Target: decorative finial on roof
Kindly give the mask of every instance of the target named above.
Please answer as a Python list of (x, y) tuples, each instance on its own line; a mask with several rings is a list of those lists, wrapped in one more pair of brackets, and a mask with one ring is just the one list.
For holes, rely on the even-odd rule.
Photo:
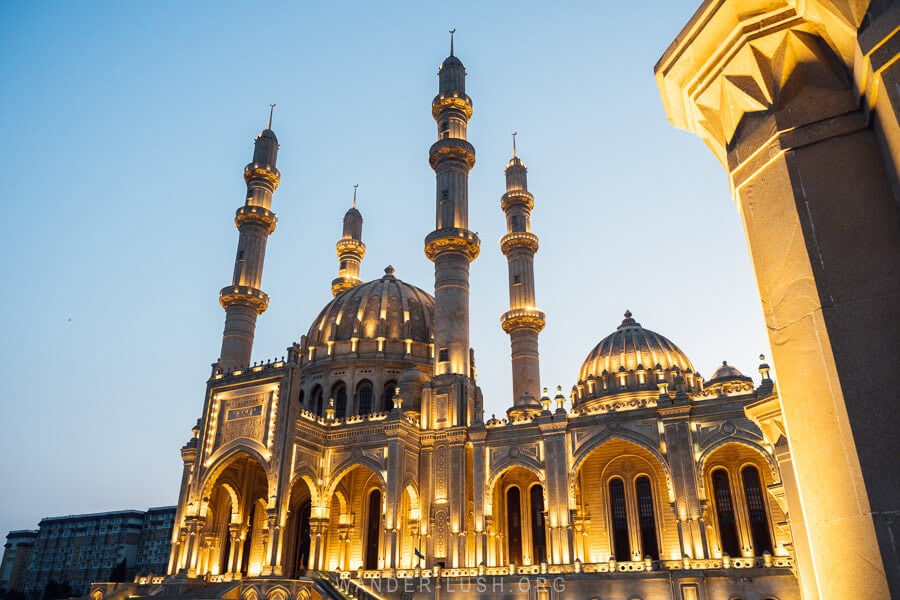
[(353, 187), (354, 188), (353, 199), (352, 207), (355, 209), (357, 206), (357, 190), (359, 186), (358, 184), (354, 184)]
[(637, 321), (632, 318), (632, 314), (630, 310), (626, 310), (623, 317), (625, 317), (617, 329), (619, 330), (623, 329), (627, 327), (641, 327), (640, 323), (636, 322)]
[(517, 155), (516, 140), (517, 132), (512, 132), (513, 144), (513, 157), (515, 158)]
[(449, 31), (451, 38), (450, 52), (450, 56), (454, 56), (454, 39), (453, 37), (456, 31), (455, 27)]
[(392, 265), (388, 265), (384, 270), (385, 274), (388, 276), (393, 277), (395, 270)]
[(727, 366), (727, 361), (725, 360), (722, 361), (722, 366)]
[(271, 130), (272, 126), (273, 114), (275, 105), (277, 104), (272, 103), (274, 104), (270, 104), (270, 114), (269, 116), (267, 129)]

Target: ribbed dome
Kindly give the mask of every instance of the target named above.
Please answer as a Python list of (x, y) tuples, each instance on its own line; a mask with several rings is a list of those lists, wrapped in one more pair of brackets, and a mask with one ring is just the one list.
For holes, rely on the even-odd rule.
[(325, 306), (310, 328), (307, 337), (307, 343), (311, 346), (335, 342), (335, 355), (344, 354), (342, 341), (356, 340), (361, 342), (381, 339), (386, 342), (403, 342), (407, 341), (430, 344), (433, 328), (434, 298), (421, 289), (400, 280), (393, 275), (394, 269), (388, 266), (382, 278), (358, 285), (340, 294)]
[(735, 367), (727, 364), (727, 361), (723, 361), (722, 365), (716, 370), (712, 376), (706, 383), (709, 385), (722, 381), (738, 380), (743, 381), (753, 381), (750, 377), (745, 376)]
[(661, 367), (665, 372), (675, 368), (683, 372), (694, 371), (693, 365), (683, 351), (664, 336), (644, 328), (633, 319), (630, 311), (626, 311), (625, 318), (615, 331), (597, 344), (584, 361), (579, 374), (579, 381), (585, 381), (590, 376), (600, 377), (603, 373), (615, 374), (621, 370), (630, 371), (642, 368), (649, 371)]

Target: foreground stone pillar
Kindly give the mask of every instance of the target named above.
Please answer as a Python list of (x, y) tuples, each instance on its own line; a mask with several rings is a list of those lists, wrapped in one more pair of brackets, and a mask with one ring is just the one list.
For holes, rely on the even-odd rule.
[(898, 80), (897, 56), (900, 48), (900, 13), (896, 2), (855, 0), (707, 0), (657, 64), (656, 75), (671, 122), (702, 137), (726, 168), (744, 225), (760, 292), (779, 381), (785, 428), (794, 464), (800, 506), (789, 506), (791, 515), (803, 515), (808, 548), (797, 550), (798, 561), (807, 555), (812, 565), (801, 565), (801, 574), (812, 572), (816, 582), (801, 581), (805, 598), (900, 598), (900, 560), (896, 543), (900, 513), (900, 417), (892, 375), (900, 361), (900, 228), (898, 224)]

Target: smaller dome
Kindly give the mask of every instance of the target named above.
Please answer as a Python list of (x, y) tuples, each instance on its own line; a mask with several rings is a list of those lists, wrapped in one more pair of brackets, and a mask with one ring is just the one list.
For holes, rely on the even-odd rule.
[(403, 373), (398, 380), (398, 385), (413, 383), (423, 384), (429, 382), (430, 378), (425, 373), (418, 369), (414, 368), (410, 368)]
[(751, 381), (751, 378), (744, 375), (736, 368), (734, 366), (728, 365), (727, 361), (723, 360), (722, 365), (715, 371), (710, 379), (705, 383), (708, 385), (712, 385), (719, 382), (732, 380)]
[(264, 138), (274, 140), (277, 142), (277, 138), (274, 132), (270, 129), (266, 129), (261, 131), (257, 138)]
[(693, 365), (684, 352), (667, 338), (653, 331), (644, 328), (633, 318), (631, 311), (626, 311), (623, 320), (614, 332), (599, 342), (587, 357), (582, 366), (579, 379), (583, 381), (592, 375), (599, 376), (604, 373), (626, 372), (640, 368), (669, 370), (694, 371)]

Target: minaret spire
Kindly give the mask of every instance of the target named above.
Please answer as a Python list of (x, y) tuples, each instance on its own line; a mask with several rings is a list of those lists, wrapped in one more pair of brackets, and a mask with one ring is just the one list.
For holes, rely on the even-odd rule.
[(475, 162), (475, 149), (466, 139), (467, 123), (472, 114), (472, 103), (465, 91), (465, 68), (459, 59), (451, 54), (442, 64), (439, 73), (439, 92), (432, 102), (432, 114), (437, 123), (438, 140), (430, 148), (429, 161), (436, 174), (436, 228), (425, 238), (425, 254), (435, 265), (434, 366), (433, 395), (446, 394), (454, 400), (443, 404), (447, 412), (436, 416), (435, 422), (447, 427), (470, 424), (475, 418), (475, 388), (469, 341), (469, 265), (479, 254), (480, 240), (468, 227), (468, 174)]
[(273, 103), (271, 104), (270, 105), (270, 114), (269, 116), (267, 129), (271, 130), (273, 117), (274, 108), (277, 104)]
[(510, 418), (533, 416), (541, 412), (541, 404), (537, 398), (541, 388), (540, 383), (538, 337), (545, 324), (545, 315), (535, 307), (535, 291), (533, 262), (538, 246), (538, 237), (530, 231), (530, 218), (534, 203), (533, 195), (527, 191), (527, 169), (523, 161), (517, 157), (516, 144), (517, 133), (513, 133), (513, 155), (506, 168), (506, 192), (501, 198), (501, 208), (506, 213), (507, 233), (500, 240), (501, 249), (508, 261), (510, 310), (501, 316), (502, 328), (510, 335), (511, 345), (513, 392), (513, 405), (507, 412)]
[(218, 367), (227, 370), (248, 366), (250, 360), (257, 316), (267, 309), (269, 297), (260, 289), (267, 239), (276, 227), (277, 217), (271, 210), (272, 195), (280, 182), (280, 173), (276, 167), (277, 155), (279, 145), (271, 126), (271, 112), (270, 108), (270, 126), (256, 137), (253, 159), (244, 169), (244, 177), (247, 187), (245, 204), (236, 211), (235, 223), (239, 231), (239, 238), (232, 283), (220, 291), (220, 303), (227, 312)]
[(336, 245), (336, 251), (339, 261), (338, 277), (333, 280), (331, 290), (335, 297), (339, 294), (360, 284), (361, 280), (359, 276), (361, 263), (367, 249), (361, 238), (363, 221), (361, 213), (356, 209), (358, 184), (354, 184), (352, 208), (347, 211), (343, 219), (343, 233)]
[(517, 132), (512, 132), (511, 134), (512, 138), (513, 150), (513, 158), (517, 158), (516, 140)]
[(450, 35), (450, 56), (454, 56), (454, 35), (456, 31), (455, 27), (449, 31)]

